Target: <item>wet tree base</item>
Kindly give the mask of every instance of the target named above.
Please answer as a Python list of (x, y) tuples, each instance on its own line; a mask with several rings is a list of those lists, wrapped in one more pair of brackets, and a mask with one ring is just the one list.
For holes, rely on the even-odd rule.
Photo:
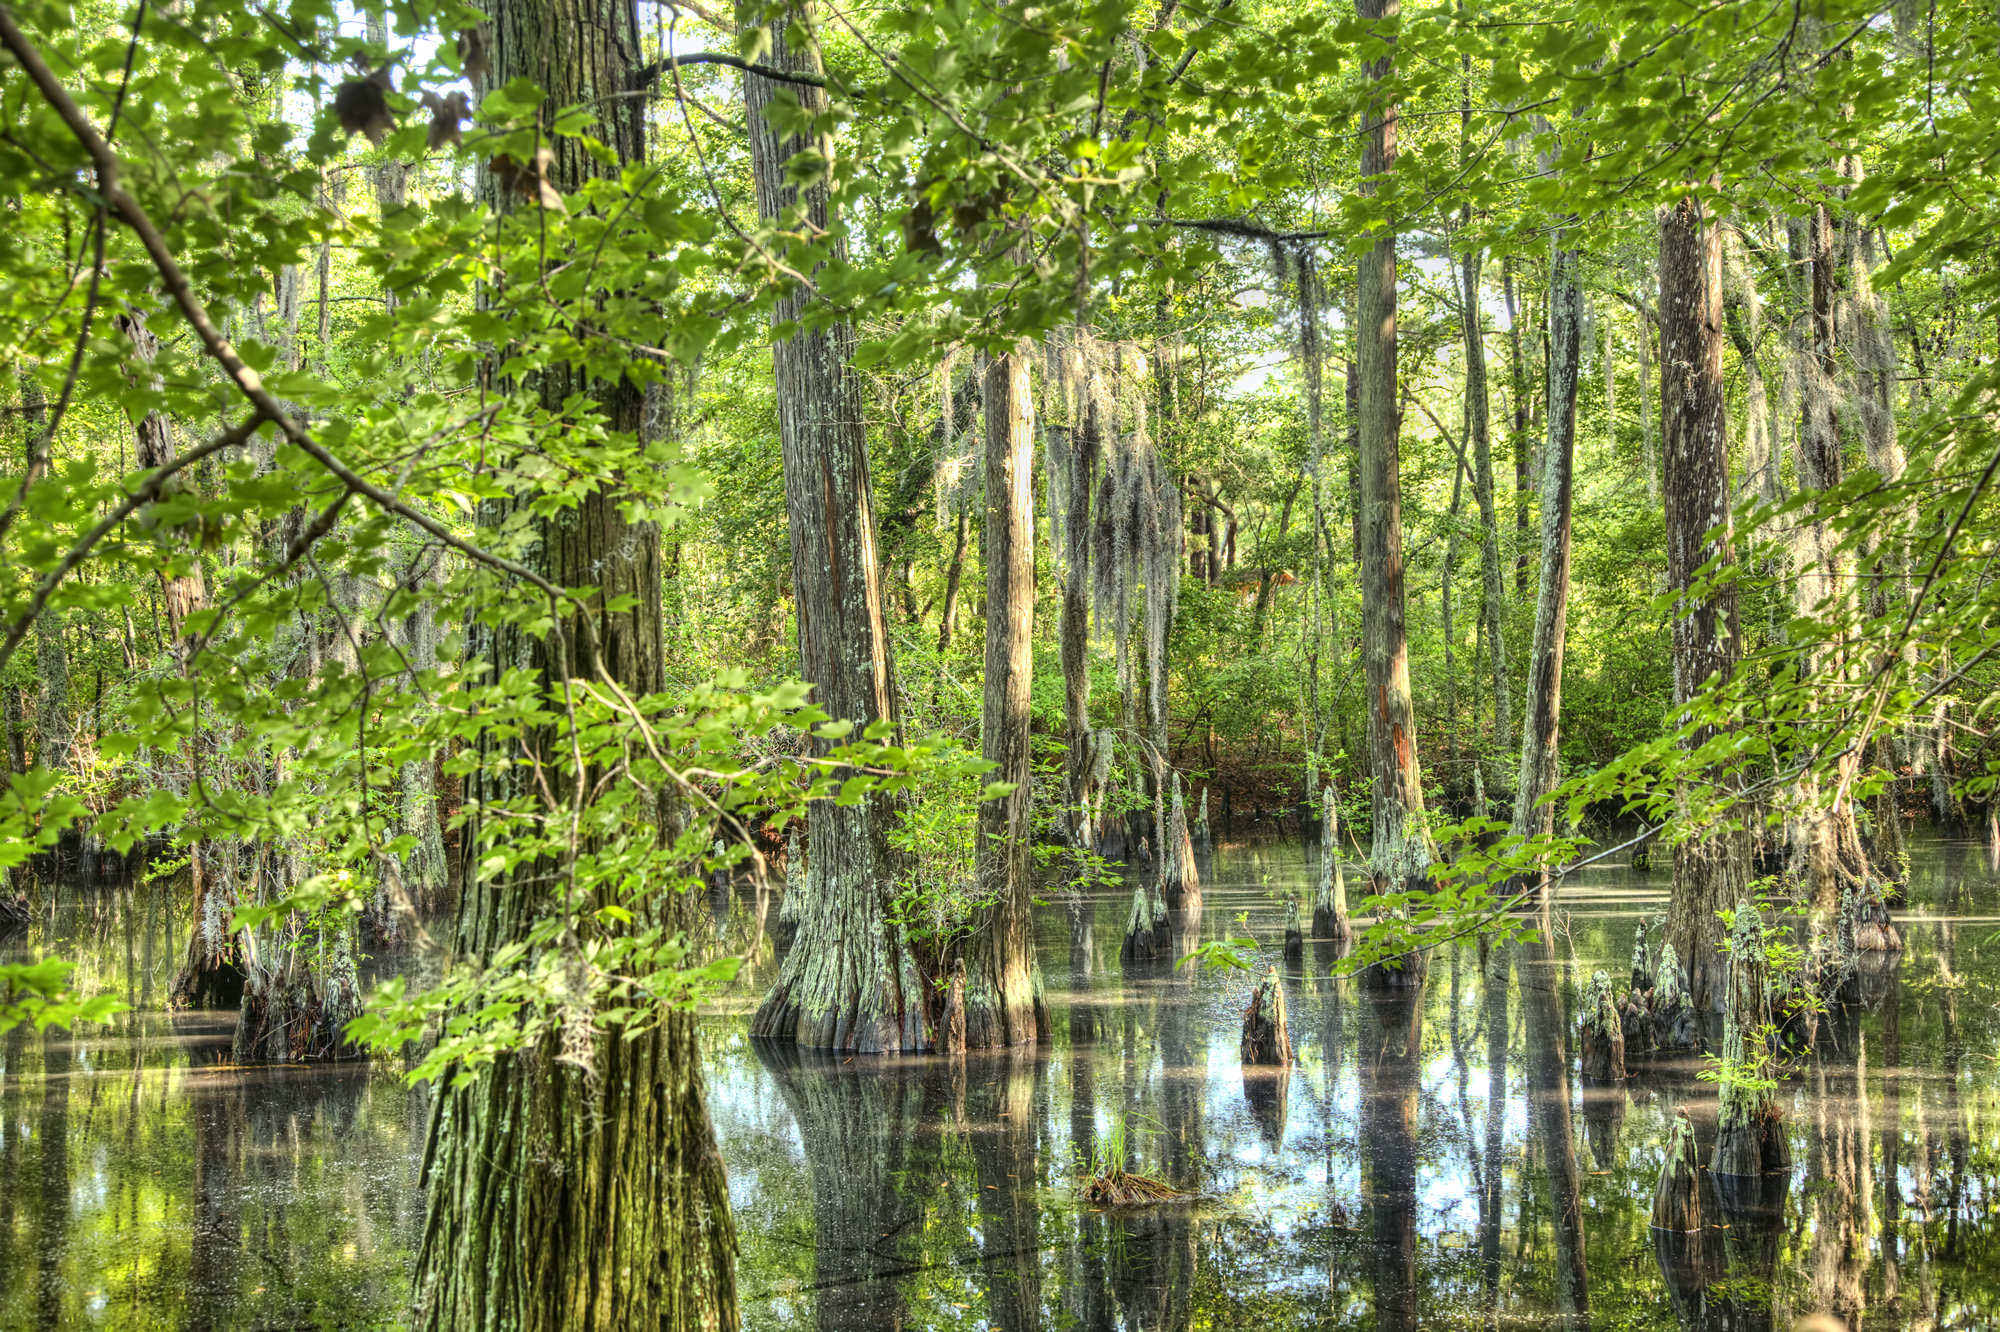
[(1293, 1055), (1282, 983), (1277, 969), (1268, 970), (1254, 991), (1243, 1017), (1239, 1051), (1242, 1062), (1247, 1065), (1286, 1066), (1292, 1062)]

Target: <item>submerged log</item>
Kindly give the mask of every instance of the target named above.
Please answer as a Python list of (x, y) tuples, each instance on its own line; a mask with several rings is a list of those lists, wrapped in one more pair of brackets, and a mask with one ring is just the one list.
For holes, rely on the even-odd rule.
[(1586, 1079), (1603, 1082), (1622, 1080), (1625, 1076), (1625, 1047), (1620, 1016), (1608, 975), (1600, 969), (1593, 976), (1585, 991), (1579, 1025), (1582, 1076)]
[(1284, 1066), (1292, 1062), (1292, 1048), (1289, 1036), (1286, 1008), (1280, 975), (1276, 968), (1270, 968), (1258, 984), (1243, 1017), (1240, 1056), (1244, 1064)]

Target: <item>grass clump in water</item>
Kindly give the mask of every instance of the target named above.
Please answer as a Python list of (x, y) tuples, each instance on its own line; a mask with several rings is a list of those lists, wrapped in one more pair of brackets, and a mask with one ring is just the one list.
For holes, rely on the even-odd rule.
[(1109, 1129), (1093, 1151), (1081, 1193), (1085, 1202), (1102, 1207), (1139, 1207), (1182, 1200), (1190, 1195), (1156, 1178), (1125, 1169), (1127, 1157), (1127, 1130), (1123, 1117), (1115, 1117)]

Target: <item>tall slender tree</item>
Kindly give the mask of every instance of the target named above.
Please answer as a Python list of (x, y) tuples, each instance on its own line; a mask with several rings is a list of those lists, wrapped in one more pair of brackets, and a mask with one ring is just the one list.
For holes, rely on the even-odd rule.
[(1032, 835), (1028, 820), (1031, 773), (1029, 744), (1034, 596), (1034, 525), (1032, 507), (1033, 424), (1030, 413), (1029, 352), (1023, 346), (990, 359), (985, 372), (985, 559), (987, 579), (985, 675), (982, 714), (982, 757), (995, 765), (989, 777), (1012, 787), (1006, 795), (980, 803), (978, 817), (975, 871), (986, 906), (967, 944), (966, 1043), (969, 1048), (1032, 1043), (1049, 1025), (1035, 969), (1028, 848)]
[[(1696, 574), (1709, 560), (1732, 552), (1723, 367), (1723, 289), (1719, 234), (1701, 202), (1690, 193), (1660, 215), (1658, 255), (1661, 397), (1669, 584), (1680, 596), (1672, 633), (1672, 665), (1675, 703), (1686, 709), (1712, 677), (1729, 678), (1741, 658), (1736, 593), (1727, 582), (1696, 590)], [(1690, 1000), (1705, 1013), (1720, 1013), (1726, 991), (1720, 915), (1740, 898), (1748, 878), (1747, 847), (1740, 833), (1716, 829), (1685, 838), (1674, 846), (1674, 877), (1668, 911), (1667, 940), (1681, 961)], [(1715, 733), (1701, 726), (1686, 741), (1694, 749)]]
[[(1355, 332), (1361, 490), (1363, 646), (1369, 695), (1371, 767), (1374, 779), (1371, 869), (1378, 891), (1397, 892), (1422, 887), (1430, 865), (1430, 846), (1420, 821), (1424, 808), (1406, 638), (1399, 460), (1400, 418), (1397, 375), (1397, 256), (1394, 229), (1388, 226), (1358, 258), (1358, 319)], [(1357, 13), (1378, 37), (1391, 43), (1391, 52), (1366, 65), (1375, 90), (1364, 117), (1361, 163), (1363, 191), (1380, 196), (1396, 163), (1397, 107), (1383, 91), (1391, 74), (1400, 0), (1356, 0)], [(1392, 975), (1420, 981), (1421, 968), (1406, 966)]]
[[(813, 320), (774, 345), (774, 369), (802, 671), (820, 708), (858, 732), (878, 721), (897, 721), (892, 659), (880, 573), (861, 382), (851, 363), (855, 336), (851, 322)], [(809, 815), (807, 899), (799, 913), (799, 936), (753, 1023), (753, 1034), (815, 1047), (866, 1053), (916, 1050), (926, 1044), (925, 1015), (916, 964), (890, 908), (896, 890), (889, 834), (895, 802), (873, 794), (850, 806), (816, 801)], [(799, 115), (824, 116), (827, 97), (818, 86), (745, 74), (744, 95), (759, 212), (765, 221), (825, 235), (833, 219), (826, 179), (800, 187), (787, 177), (787, 163), (809, 149), (831, 165), (835, 146), (825, 134), (811, 141), (780, 127), (795, 97)], [(792, 42), (787, 25), (811, 27), (812, 10), (803, 3), (772, 20), (767, 65), (818, 80), (823, 69), (816, 44)], [(797, 286), (776, 302), (773, 325), (796, 325), (815, 296)]]
[[(1541, 529), (1542, 556), (1512, 833), (1523, 838), (1552, 833), (1555, 807), (1548, 800), (1558, 784), (1558, 746), (1571, 550), (1576, 400), (1580, 374), (1580, 337), (1583, 313), (1580, 255), (1573, 246), (1573, 225), (1559, 229), (1552, 241), (1548, 310), (1550, 351), (1546, 397), (1549, 431), (1543, 457)], [(1552, 878), (1544, 867), (1536, 897), (1541, 926), (1519, 960), (1533, 1117), (1542, 1151), (1556, 1231), (1555, 1305), (1563, 1326), (1577, 1326), (1589, 1313), (1588, 1281), (1579, 1175), (1570, 1110), (1564, 1007), (1555, 987), (1559, 971), (1551, 925)]]

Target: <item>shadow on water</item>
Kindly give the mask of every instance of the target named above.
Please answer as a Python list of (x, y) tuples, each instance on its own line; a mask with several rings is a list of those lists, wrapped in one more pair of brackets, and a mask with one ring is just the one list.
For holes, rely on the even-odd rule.
[[(2000, 1151), (1995, 1062), (2000, 969), (1991, 958), (2000, 890), (1977, 846), (1916, 840), (1901, 957), (1866, 968), (1780, 1093), (1796, 1164), (1788, 1176), (1703, 1182), (1705, 1228), (1689, 1236), (1652, 1232), (1649, 1209), (1669, 1124), (1686, 1107), (1703, 1163), (1714, 1146), (1714, 1090), (1698, 1061), (1634, 1061), (1623, 1083), (1585, 1084), (1574, 1071), (1574, 988), (1600, 967), (1621, 975), (1639, 919), (1659, 910), (1668, 876), (1595, 866), (1562, 893), (1549, 949), (1439, 949), (1424, 989), (1383, 996), (1332, 975), (1340, 956), (1319, 940), (1283, 976), (1295, 1061), (1286, 1071), (1243, 1070), (1236, 1047), (1253, 977), (1174, 965), (1205, 937), (1251, 935), (1279, 962), (1287, 894), (1314, 881), (1317, 850), (1291, 841), (1223, 845), (1205, 862), (1204, 914), (1178, 917), (1159, 961), (1119, 962), (1129, 885), (1075, 903), (1057, 895), (1037, 916), (1039, 960), (1057, 1034), (1039, 1049), (948, 1058), (834, 1059), (750, 1042), (746, 1016), (777, 964), (767, 929), (778, 903), (741, 885), (709, 892), (702, 926), (718, 949), (750, 956), (737, 987), (703, 1018), (712, 1100), (738, 1214), (746, 1324), (751, 1328), (890, 1329), (1414, 1329), (1552, 1327), (1564, 1268), (1586, 1268), (1592, 1327), (1781, 1332), (1820, 1310), (1863, 1328), (2000, 1326), (2000, 1268), (1987, 1208)], [(16, 1030), (0, 1042), (0, 1330), (80, 1326), (203, 1328), (399, 1325), (423, 1208), (415, 1187), (425, 1105), (385, 1068), (231, 1065), (232, 1015), (159, 1012), (174, 959), (176, 908), (158, 888), (116, 883), (44, 892), (30, 945), (77, 959), (85, 984), (118, 989), (142, 1009), (75, 1038)], [(1083, 1204), (1079, 1184), (1111, 1159), (1189, 1195), (1173, 1205), (1105, 1210)], [(1563, 1169), (1576, 1179), (1582, 1241), (1567, 1249), (1556, 1220)]]

